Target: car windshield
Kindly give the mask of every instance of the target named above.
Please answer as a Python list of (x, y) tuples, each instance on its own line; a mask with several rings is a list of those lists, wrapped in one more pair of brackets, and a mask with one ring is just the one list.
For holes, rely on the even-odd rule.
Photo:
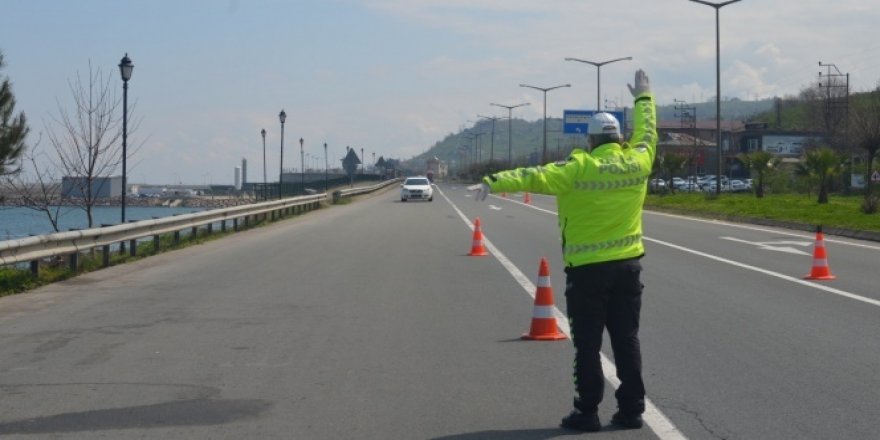
[(428, 179), (424, 179), (420, 178), (421, 179), (407, 179), (405, 183), (405, 185), (428, 185)]

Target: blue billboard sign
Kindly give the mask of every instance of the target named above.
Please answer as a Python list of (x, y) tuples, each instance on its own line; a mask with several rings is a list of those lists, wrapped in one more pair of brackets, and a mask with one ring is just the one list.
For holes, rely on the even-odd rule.
[[(574, 134), (586, 136), (590, 118), (596, 112), (592, 110), (564, 110), (563, 119), (563, 133), (568, 134)], [(622, 128), (625, 123), (625, 117), (623, 112), (619, 111), (606, 111), (615, 116), (621, 124)]]

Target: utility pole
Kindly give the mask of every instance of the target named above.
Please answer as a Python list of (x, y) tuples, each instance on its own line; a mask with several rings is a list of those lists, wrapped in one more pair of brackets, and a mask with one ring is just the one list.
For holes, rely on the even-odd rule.
[(505, 119), (502, 117), (498, 117), (492, 116), (492, 117), (480, 115), (477, 115), (478, 117), (490, 120), (492, 121), (491, 137), (490, 146), (490, 154), (489, 159), (490, 165), (494, 160), (494, 147), (495, 129), (495, 125), (496, 121), (500, 119)]
[[(836, 143), (838, 134), (843, 134), (842, 142), (843, 148), (848, 148), (847, 138), (848, 128), (849, 90), (849, 73), (842, 74), (835, 64), (819, 62), (819, 66), (827, 69), (825, 76), (820, 70), (818, 83), (820, 90), (825, 89), (824, 117), (825, 121), (825, 135), (828, 142)], [(833, 68), (835, 73), (831, 73)]]
[[(696, 118), (696, 106), (692, 105), (688, 105), (686, 101), (674, 99), (676, 114), (680, 119), (681, 128), (688, 128), (692, 130), (693, 147), (688, 161), (689, 165), (689, 176), (696, 176), (695, 163), (697, 156), (697, 141)], [(689, 190), (693, 190), (693, 183), (689, 177), (688, 182)]]

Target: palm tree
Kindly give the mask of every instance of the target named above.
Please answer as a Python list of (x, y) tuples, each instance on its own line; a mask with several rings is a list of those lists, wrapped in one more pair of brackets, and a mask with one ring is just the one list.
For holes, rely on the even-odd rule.
[(842, 161), (838, 154), (829, 148), (825, 147), (821, 147), (806, 152), (799, 167), (797, 168), (796, 173), (807, 176), (814, 179), (818, 182), (819, 189), (818, 204), (824, 204), (828, 203), (828, 188), (832, 177), (838, 174), (843, 170)]
[(780, 163), (780, 159), (771, 153), (764, 151), (759, 151), (747, 154), (740, 154), (738, 157), (743, 163), (756, 177), (757, 183), (755, 187), (755, 193), (757, 198), (763, 198), (764, 194), (764, 182), (766, 175), (776, 167)]

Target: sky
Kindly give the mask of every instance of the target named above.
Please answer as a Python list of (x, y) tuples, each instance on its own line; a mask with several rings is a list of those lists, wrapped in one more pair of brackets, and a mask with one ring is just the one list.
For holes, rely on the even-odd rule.
[[(716, 94), (715, 8), (685, 0), (231, 0), (0, 0), (0, 48), (7, 63), (0, 76), (10, 78), (18, 106), (30, 120), (32, 148), (49, 149), (45, 136), (62, 108), (69, 111), (73, 104), (68, 81), (99, 68), (122, 99), (122, 82), (117, 65), (126, 52), (135, 66), (127, 94), (139, 127), (127, 144), (140, 146), (129, 161), (128, 178), (131, 183), (233, 184), (235, 166), (248, 159), (248, 181), (262, 181), (262, 129), (267, 130), (265, 156), (269, 182), (278, 178), (282, 129), (277, 114), (284, 108), (284, 168), (300, 169), (300, 137), (308, 161), (323, 168), (325, 142), (331, 167), (338, 164), (350, 145), (371, 164), (374, 156), (405, 160), (422, 153), (449, 134), (473, 125), (482, 116), (507, 116), (507, 110), (489, 104), (531, 104), (512, 111), (515, 118), (541, 120), (545, 94), (519, 84), (547, 88), (568, 83), (572, 86), (547, 92), (547, 117), (560, 117), (564, 109), (595, 109), (598, 70), (592, 65), (564, 60), (568, 57), (600, 62), (630, 56), (634, 59), (601, 67), (601, 106), (632, 105), (628, 89), (636, 69), (645, 69), (658, 104), (710, 101)], [(747, 100), (793, 95), (818, 80), (819, 63), (833, 63), (843, 74), (849, 73), (852, 92), (874, 89), (880, 78), (880, 10), (874, 2), (861, 0), (744, 0), (721, 8), (721, 97)]]

